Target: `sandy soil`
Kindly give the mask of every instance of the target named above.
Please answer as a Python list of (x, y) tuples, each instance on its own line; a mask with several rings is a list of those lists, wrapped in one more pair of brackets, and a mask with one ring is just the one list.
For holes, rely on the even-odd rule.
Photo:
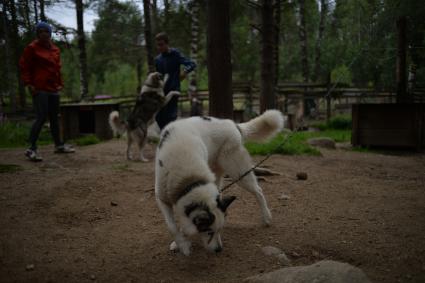
[[(350, 263), (363, 269), (374, 282), (425, 282), (425, 154), (402, 154), (390, 155), (351, 152), (343, 150), (323, 151), (323, 157), (272, 156), (265, 164), (284, 175), (269, 177), (261, 183), (274, 217), (272, 227), (265, 228), (260, 225), (260, 213), (253, 197), (235, 186), (225, 193), (237, 195), (238, 199), (230, 208), (226, 226), (223, 235), (224, 250), (219, 255), (207, 253), (196, 240), (193, 253), (189, 258), (167, 250), (171, 239), (154, 200), (154, 163), (127, 162), (124, 158), (125, 142), (116, 140), (78, 149), (77, 153), (68, 155), (54, 155), (50, 146), (40, 149), (45, 161), (36, 164), (25, 161), (22, 149), (0, 151), (0, 162), (4, 164), (19, 164), (25, 169), (21, 172), (0, 174), (0, 282), (238, 282), (249, 276), (281, 268), (276, 258), (264, 256), (260, 248), (269, 245), (281, 248), (295, 265), (309, 264), (324, 259), (331, 259)], [(298, 181), (295, 176), (299, 171), (308, 172), (308, 181)], [(288, 200), (279, 199), (283, 192), (289, 196)], [(151, 145), (149, 155), (153, 158), (153, 149)]]

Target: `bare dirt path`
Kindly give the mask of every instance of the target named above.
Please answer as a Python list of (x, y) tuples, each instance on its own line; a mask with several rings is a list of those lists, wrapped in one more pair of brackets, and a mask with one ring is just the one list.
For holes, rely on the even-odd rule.
[[(187, 257), (167, 251), (171, 239), (153, 197), (154, 175), (153, 163), (128, 162), (124, 158), (125, 142), (117, 140), (81, 148), (73, 155), (53, 155), (51, 145), (41, 149), (45, 161), (36, 164), (25, 161), (22, 149), (0, 150), (0, 164), (20, 164), (24, 171), (0, 174), (0, 282), (9, 282), (240, 282), (243, 278), (282, 267), (275, 258), (264, 256), (260, 247), (271, 245), (281, 248), (295, 265), (309, 264), (322, 259), (331, 259), (350, 263), (363, 269), (374, 282), (425, 282), (425, 156), (420, 154), (388, 155), (350, 152), (342, 150), (324, 151), (322, 157), (273, 156), (266, 164), (284, 175), (269, 177), (261, 184), (273, 213), (273, 227), (263, 228), (260, 224), (260, 213), (253, 197), (243, 192), (236, 186), (225, 193), (237, 195), (238, 199), (230, 208), (226, 227), (223, 234), (224, 251), (217, 255), (208, 253), (195, 241), (193, 255)], [(295, 174), (300, 171), (308, 172), (307, 181), (296, 181)], [(283, 192), (289, 196), (288, 200), (279, 199)], [(150, 157), (154, 157), (151, 146)]]

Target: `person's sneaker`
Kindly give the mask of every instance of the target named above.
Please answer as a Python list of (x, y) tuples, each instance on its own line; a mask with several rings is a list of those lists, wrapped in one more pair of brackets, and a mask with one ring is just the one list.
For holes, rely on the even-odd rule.
[(36, 151), (31, 149), (27, 149), (25, 153), (25, 156), (31, 161), (35, 162), (39, 162), (43, 160), (41, 156), (38, 155)]
[(55, 147), (55, 151), (53, 152), (58, 153), (74, 153), (75, 151), (75, 150), (71, 145), (65, 144), (64, 145), (58, 146)]

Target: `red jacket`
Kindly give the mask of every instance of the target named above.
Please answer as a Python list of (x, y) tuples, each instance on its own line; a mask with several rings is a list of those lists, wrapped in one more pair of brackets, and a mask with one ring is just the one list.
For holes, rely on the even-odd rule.
[(27, 46), (24, 51), (19, 63), (21, 72), (21, 78), (25, 85), (30, 85), (34, 86), (36, 90), (51, 92), (56, 92), (63, 88), (63, 84), (61, 72), (60, 49), (52, 43), (50, 48), (47, 48), (41, 44), (40, 44), (38, 40), (35, 40)]

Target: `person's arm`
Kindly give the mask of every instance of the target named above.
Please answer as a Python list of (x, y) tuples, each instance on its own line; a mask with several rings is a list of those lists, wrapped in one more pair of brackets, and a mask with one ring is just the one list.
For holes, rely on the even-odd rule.
[(59, 54), (58, 70), (59, 82), (59, 87), (58, 91), (62, 90), (64, 88), (63, 75), (62, 77), (61, 66), (62, 68), (60, 53)]
[(183, 77), (184, 75), (183, 80), (185, 76), (191, 72), (196, 68), (196, 66), (195, 62), (194, 62), (188, 58), (184, 57), (181, 53), (177, 51), (178, 53), (180, 66), (181, 64), (183, 67), (183, 72), (184, 70)]
[(20, 59), (19, 64), (21, 75), (21, 79), (24, 83), (24, 84), (30, 88), (31, 92), (35, 91), (33, 84), (33, 61), (34, 61), (32, 48), (29, 46), (27, 47), (26, 47)]

